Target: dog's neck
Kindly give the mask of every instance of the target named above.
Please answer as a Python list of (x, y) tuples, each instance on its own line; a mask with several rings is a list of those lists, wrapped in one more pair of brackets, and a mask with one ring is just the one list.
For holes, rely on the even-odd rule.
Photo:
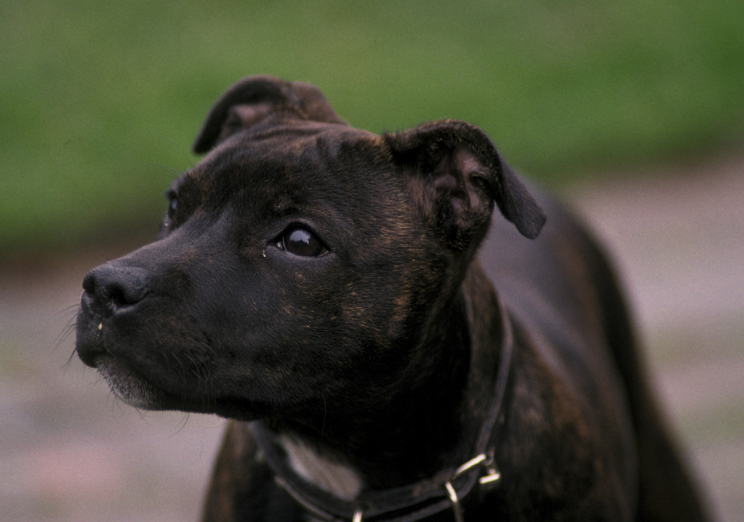
[[(330, 411), (321, 434), (305, 429), (302, 425), (280, 424), (271, 426), (274, 431), (282, 434), (279, 439), (295, 472), (310, 482), (342, 499), (351, 500), (363, 489), (385, 489), (406, 485), (434, 475), (443, 469), (456, 467), (473, 457), (472, 452), (480, 426), (488, 412), (489, 400), (483, 398), (492, 396), (499, 357), (498, 345), (501, 335), (500, 313), (494, 290), (478, 265), (474, 263), (461, 287), (461, 297), (448, 313), (447, 330), (427, 352), (427, 357), (440, 359), (433, 365), (428, 365), (429, 376), (423, 386), (413, 386), (401, 392), (375, 410), (363, 411), (337, 419)], [(469, 346), (471, 357), (462, 356)], [(479, 332), (479, 337), (471, 337), (471, 332)], [(471, 328), (475, 323), (483, 326)]]
[(291, 469), (305, 480), (343, 500), (350, 501), (358, 495), (364, 486), (360, 473), (349, 465), (333, 461), (299, 439), (285, 435), (279, 437), (279, 443), (285, 450)]

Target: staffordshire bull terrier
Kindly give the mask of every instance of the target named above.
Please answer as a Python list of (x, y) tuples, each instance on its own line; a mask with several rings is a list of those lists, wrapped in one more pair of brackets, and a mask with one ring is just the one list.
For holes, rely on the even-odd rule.
[(694, 489), (660, 418), (640, 362), (626, 306), (607, 260), (588, 232), (554, 200), (521, 182), (485, 134), (471, 124), (449, 120), (427, 123), (410, 130), (379, 135), (347, 126), (314, 86), (259, 75), (242, 80), (217, 100), (195, 142), (194, 151), (207, 156), (170, 186), (168, 211), (155, 242), (87, 273), (77, 324), (77, 352), (84, 363), (99, 370), (117, 397), (136, 408), (211, 413), (231, 419), (216, 463), (202, 520), (219, 522), (324, 520), (413, 522), (510, 520), (697, 521), (706, 520)]

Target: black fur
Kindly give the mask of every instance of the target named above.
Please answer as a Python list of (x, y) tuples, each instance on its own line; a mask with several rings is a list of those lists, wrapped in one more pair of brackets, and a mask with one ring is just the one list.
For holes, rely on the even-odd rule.
[(252, 433), (242, 422), (253, 421), (296, 439), (358, 472), (367, 491), (403, 486), (456, 467), (471, 458), (478, 429), (486, 416), (500, 361), (502, 332), (501, 306), (505, 306), (515, 333), (514, 369), (502, 436), (495, 457), (503, 475), (499, 488), (467, 499), (466, 520), (704, 520), (701, 508), (661, 424), (642, 375), (625, 306), (605, 257), (575, 220), (549, 198), (525, 187), (482, 131), (467, 123), (446, 120), (380, 136), (346, 126), (315, 87), (262, 76), (247, 78), (226, 92), (210, 113), (193, 147), (207, 157), (177, 180), (169, 191), (170, 207), (156, 242), (92, 270), (86, 277), (77, 327), (79, 357), (102, 373), (118, 397), (138, 407), (213, 413), (236, 420), (228, 429), (205, 508), (204, 520), (302, 520), (303, 510), (276, 485), (266, 464), (258, 458)]

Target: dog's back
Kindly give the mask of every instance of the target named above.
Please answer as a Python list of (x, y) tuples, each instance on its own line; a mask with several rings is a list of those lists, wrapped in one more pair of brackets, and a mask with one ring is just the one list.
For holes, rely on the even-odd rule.
[[(610, 415), (629, 415), (633, 431), (630, 435), (638, 461), (628, 464), (628, 471), (638, 475), (638, 521), (697, 521), (706, 519), (699, 499), (658, 407), (639, 350), (629, 311), (614, 268), (600, 245), (583, 223), (556, 201), (535, 187), (529, 188), (549, 217), (540, 235), (535, 241), (524, 241), (506, 221), (495, 218), (491, 230), (480, 251), (481, 264), (511, 311), (521, 319), (538, 325), (557, 347), (562, 365), (575, 383), (586, 383), (592, 380), (599, 385), (589, 391), (605, 406), (609, 397), (600, 400), (597, 393), (606, 394), (609, 387), (619, 392), (609, 403), (617, 403), (619, 410)], [(567, 332), (565, 324), (583, 325)], [(598, 352), (597, 346), (607, 346), (607, 353)], [(616, 381), (616, 386), (607, 387), (607, 380)], [(588, 368), (584, 361), (598, 362)]]

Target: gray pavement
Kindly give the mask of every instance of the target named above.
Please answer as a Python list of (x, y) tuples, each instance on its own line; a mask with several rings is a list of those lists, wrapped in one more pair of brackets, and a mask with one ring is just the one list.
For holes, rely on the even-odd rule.
[[(224, 422), (216, 417), (172, 413), (139, 412), (115, 400), (94, 372), (86, 369), (72, 354), (74, 336), (69, 329), (80, 294), (82, 277), (89, 268), (128, 250), (124, 248), (83, 254), (75, 259), (55, 260), (0, 272), (0, 522), (8, 521), (197, 521), (203, 492)], [(674, 426), (689, 452), (690, 462), (697, 470), (720, 520), (730, 522), (744, 520), (744, 244), (744, 158), (731, 158), (699, 164), (639, 172), (597, 185), (583, 185), (566, 190), (564, 195), (588, 220), (615, 255), (630, 292), (657, 385)]]

